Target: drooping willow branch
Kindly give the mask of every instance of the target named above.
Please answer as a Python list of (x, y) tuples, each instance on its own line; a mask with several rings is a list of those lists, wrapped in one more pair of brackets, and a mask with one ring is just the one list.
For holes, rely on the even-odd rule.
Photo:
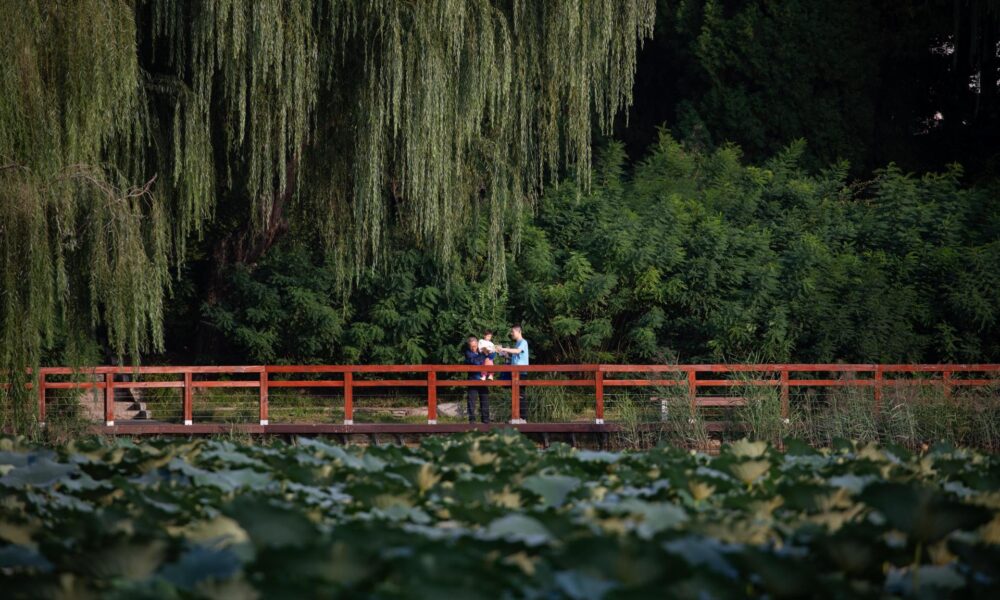
[[(477, 210), (489, 215), (489, 243), (494, 280), (501, 283), (505, 238), (544, 183), (566, 169), (589, 173), (593, 126), (608, 130), (615, 115), (630, 102), (638, 44), (653, 31), (654, 0), (273, 0), (261, 3), (242, 0), (28, 0), (7, 4), (9, 30), (0, 39), (0, 163), (26, 167), (0, 171), (0, 276), (4, 285), (0, 305), (0, 365), (35, 364), (54, 331), (104, 329), (118, 356), (158, 347), (169, 263), (184, 257), (186, 240), (201, 235), (220, 198), (247, 198), (252, 224), (266, 228), (278, 197), (308, 208), (350, 274), (376, 263), (390, 227), (402, 227), (445, 261)], [(67, 177), (71, 165), (85, 165), (86, 176)]]

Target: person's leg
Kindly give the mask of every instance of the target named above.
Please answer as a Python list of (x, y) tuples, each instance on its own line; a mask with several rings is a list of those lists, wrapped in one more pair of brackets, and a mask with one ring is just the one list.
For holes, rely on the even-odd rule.
[(487, 387), (482, 387), (479, 392), (480, 412), (481, 419), (484, 424), (488, 424), (490, 422), (489, 411), (489, 396)]
[(470, 386), (467, 391), (467, 406), (468, 418), (470, 423), (475, 423), (475, 407), (474, 402), (478, 395), (477, 388)]

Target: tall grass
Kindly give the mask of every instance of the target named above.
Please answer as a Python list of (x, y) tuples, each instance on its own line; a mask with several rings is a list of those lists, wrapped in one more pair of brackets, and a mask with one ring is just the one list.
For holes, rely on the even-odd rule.
[(50, 406), (46, 416), (46, 422), (44, 427), (37, 427), (31, 434), (31, 439), (41, 440), (54, 445), (63, 445), (73, 440), (94, 435), (92, 430), (95, 424), (88, 416), (79, 402), (67, 402)]
[(522, 416), (532, 421), (562, 423), (587, 420), (596, 418), (595, 401), (594, 396), (589, 391), (585, 393), (574, 392), (569, 388), (544, 386), (546, 387), (521, 387), (522, 398), (527, 394), (529, 410), (530, 414), (524, 414), (522, 400)]
[(826, 446), (838, 438), (868, 442), (891, 443), (913, 448), (945, 442), (992, 451), (1000, 450), (1000, 395), (996, 387), (973, 390), (957, 390), (949, 397), (939, 385), (913, 385), (888, 388), (884, 391), (881, 406), (876, 407), (873, 390), (866, 387), (837, 387), (826, 394), (806, 393), (792, 402), (792, 420), (791, 433), (816, 446)]
[(711, 440), (705, 415), (700, 411), (691, 412), (689, 399), (686, 392), (683, 388), (669, 388), (661, 392), (660, 400), (666, 410), (662, 417), (665, 422), (664, 435), (661, 439), (662, 443), (699, 450), (707, 450), (711, 445)]
[(752, 373), (738, 373), (735, 377), (743, 383), (733, 388), (744, 402), (733, 409), (733, 427), (738, 433), (751, 439), (767, 441), (778, 446), (788, 433), (789, 428), (784, 422), (781, 411), (780, 388), (772, 386), (753, 385)]
[[(699, 410), (692, 414), (686, 388), (682, 386), (659, 386), (649, 389), (632, 389), (622, 388), (612, 396), (606, 395), (606, 420), (619, 426), (611, 438), (612, 445), (619, 448), (644, 449), (663, 444), (702, 450), (709, 449), (711, 442), (705, 417)], [(680, 374), (658, 373), (656, 377), (684, 379)]]
[(619, 449), (648, 449), (662, 442), (665, 436), (669, 435), (668, 426), (659, 420), (659, 406), (646, 397), (625, 391), (611, 397), (612, 402), (606, 405), (605, 417), (607, 421), (619, 426), (610, 439), (610, 446)]

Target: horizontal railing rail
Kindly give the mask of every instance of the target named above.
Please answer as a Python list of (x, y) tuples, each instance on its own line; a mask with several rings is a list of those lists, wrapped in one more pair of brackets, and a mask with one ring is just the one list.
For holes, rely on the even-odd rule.
[[(37, 392), (39, 421), (47, 421), (47, 393), (51, 390), (102, 390), (104, 426), (115, 427), (115, 389), (179, 389), (183, 425), (193, 427), (196, 390), (225, 388), (256, 390), (257, 420), (262, 427), (270, 424), (270, 389), (275, 388), (331, 389), (340, 391), (344, 426), (354, 425), (354, 391), (375, 388), (414, 388), (422, 390), (426, 398), (427, 425), (438, 424), (438, 393), (441, 389), (479, 387), (510, 389), (510, 423), (522, 425), (521, 400), (525, 388), (540, 387), (592, 388), (594, 425), (604, 425), (606, 388), (683, 388), (693, 417), (699, 406), (734, 406), (734, 400), (721, 397), (699, 398), (699, 391), (743, 386), (779, 388), (782, 418), (788, 420), (791, 389), (826, 387), (854, 387), (873, 390), (874, 408), (879, 411), (885, 389), (907, 386), (938, 385), (949, 398), (954, 388), (1000, 386), (1000, 364), (718, 364), (660, 365), (577, 364), (567, 365), (299, 365), (193, 366), (102, 366), (86, 368), (48, 367), (39, 369), (30, 386)], [(486, 380), (462, 378), (469, 373), (493, 373), (501, 377)]]

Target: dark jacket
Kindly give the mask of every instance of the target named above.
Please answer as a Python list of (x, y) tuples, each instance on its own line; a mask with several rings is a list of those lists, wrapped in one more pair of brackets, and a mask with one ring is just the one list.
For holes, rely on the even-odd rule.
[[(465, 357), (465, 364), (472, 365), (482, 366), (487, 356), (478, 352), (474, 352), (471, 350), (467, 349), (464, 351)], [(480, 378), (480, 372), (473, 371), (468, 373), (468, 380), (476, 380)]]

